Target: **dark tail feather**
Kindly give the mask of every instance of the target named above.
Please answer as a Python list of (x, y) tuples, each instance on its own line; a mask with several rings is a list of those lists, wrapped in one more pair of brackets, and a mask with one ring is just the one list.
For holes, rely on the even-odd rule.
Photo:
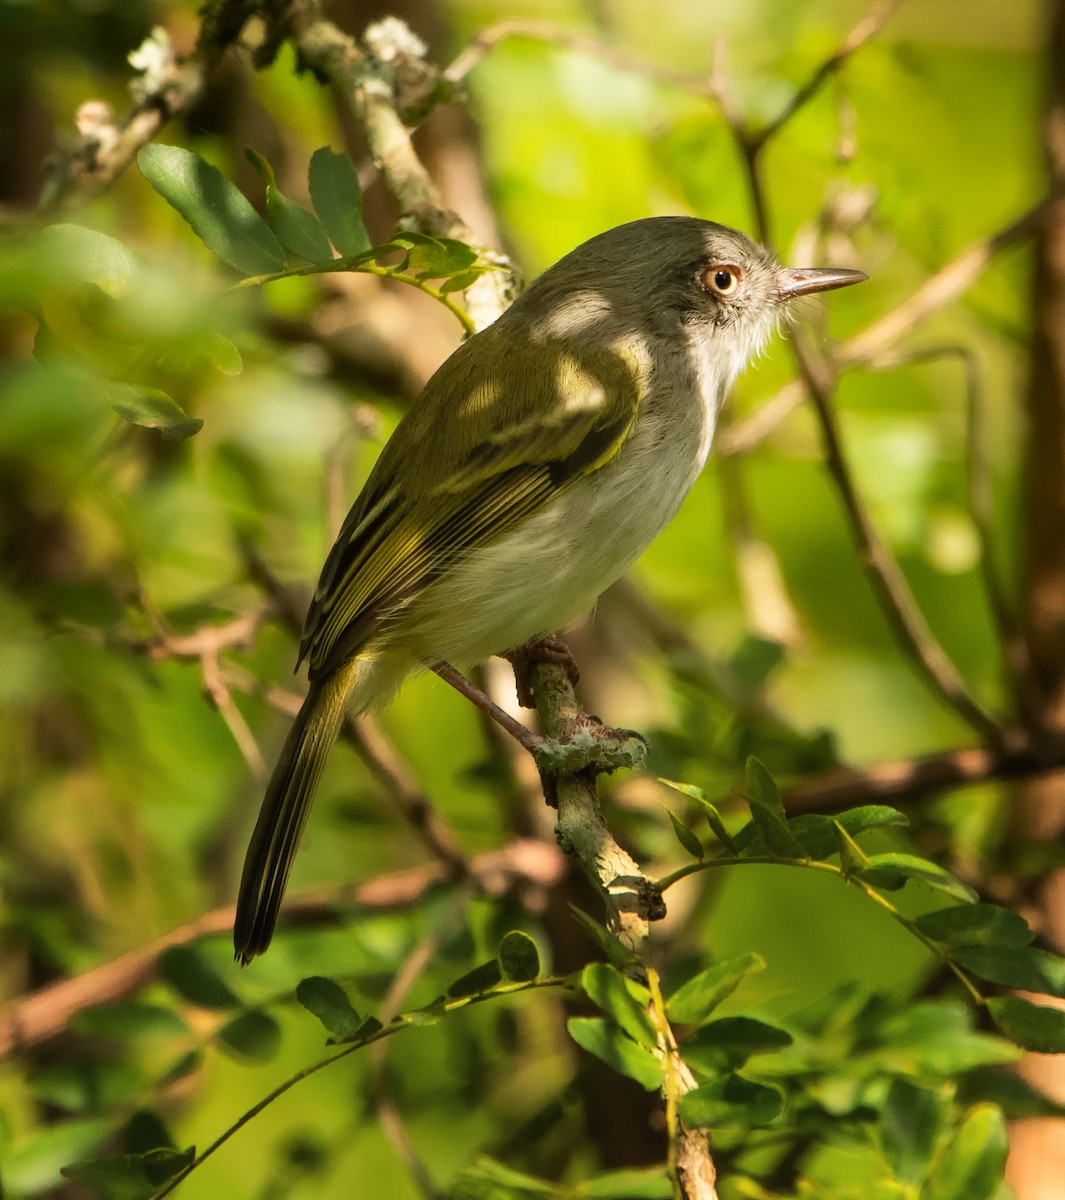
[(328, 678), (313, 685), (296, 718), (270, 780), (245, 859), (236, 908), (234, 928), (235, 956), (245, 965), (270, 944), (291, 866), (325, 763), (347, 709), (356, 662)]

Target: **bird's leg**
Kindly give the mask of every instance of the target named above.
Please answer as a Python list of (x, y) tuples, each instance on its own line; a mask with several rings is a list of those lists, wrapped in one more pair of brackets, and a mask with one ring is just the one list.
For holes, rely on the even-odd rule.
[(452, 666), (448, 663), (442, 661), (431, 665), (431, 670), (487, 715), (531, 753), (535, 755), (545, 740), (527, 728), (499, 706), (484, 692)]
[(501, 656), (510, 662), (514, 670), (519, 705), (525, 708), (535, 708), (534, 691), (531, 680), (531, 670), (536, 664), (545, 663), (562, 666), (565, 670), (571, 684), (576, 687), (580, 677), (579, 668), (571, 652), (564, 642), (557, 635), (547, 635), (532, 640), (516, 648), (504, 652)]

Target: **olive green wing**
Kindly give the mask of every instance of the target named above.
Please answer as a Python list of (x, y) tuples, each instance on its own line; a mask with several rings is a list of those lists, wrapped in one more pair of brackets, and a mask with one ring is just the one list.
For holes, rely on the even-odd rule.
[(420, 592), (469, 552), (507, 533), (575, 481), (601, 468), (623, 445), (635, 419), (641, 395), (634, 364), (619, 356), (602, 356), (597, 362), (526, 347), (519, 375), (509, 360), (480, 354), (481, 367), (473, 373), (460, 352), (433, 379), (419, 403), (401, 422), (353, 507), (328, 558), (305, 624), (300, 657), (308, 657), (312, 679), (329, 673), (368, 642), (386, 621), (396, 616)]

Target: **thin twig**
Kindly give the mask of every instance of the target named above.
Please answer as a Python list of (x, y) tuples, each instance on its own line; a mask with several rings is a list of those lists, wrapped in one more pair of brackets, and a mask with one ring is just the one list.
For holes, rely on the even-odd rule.
[(1009, 598), (999, 568), (993, 528), (993, 498), (986, 444), (982, 377), (979, 360), (973, 351), (961, 345), (947, 345), (886, 354), (870, 362), (871, 369), (880, 370), (953, 358), (960, 362), (965, 376), (967, 400), (966, 447), (969, 505), (980, 548), (980, 567), (991, 614), (997, 630), (1007, 678), (1018, 698), (1021, 711), (1030, 715), (1041, 711), (1046, 701), (1033, 670), (1028, 646), (1021, 629), (1019, 619)]
[(753, 150), (759, 151), (819, 92), (826, 82), (839, 72), (849, 59), (863, 46), (880, 33), (884, 26), (905, 0), (882, 0), (853, 26), (835, 51), (819, 65), (806, 82), (793, 95), (777, 116), (760, 129), (753, 139)]
[[(92, 968), (79, 975), (52, 983), (11, 1003), (0, 1017), (0, 1058), (50, 1040), (64, 1031), (74, 1016), (85, 1009), (114, 1002), (134, 993), (158, 977), (159, 960), (170, 949), (214, 934), (229, 934), (234, 918), (234, 905), (226, 905), (208, 912), (158, 938), (111, 961)], [(376, 876), (360, 883), (313, 889), (286, 901), (286, 917), (293, 923), (312, 925), (335, 923), (344, 911), (354, 909), (399, 911), (417, 905), (431, 887), (447, 881), (447, 872), (442, 864), (433, 863)], [(565, 871), (565, 863), (556, 846), (532, 839), (516, 839), (500, 849), (471, 857), (469, 879), (474, 890), (496, 896), (526, 892), (542, 894), (557, 885)]]
[[(1008, 225), (969, 247), (941, 268), (903, 302), (852, 337), (837, 344), (833, 350), (834, 363), (842, 369), (867, 363), (889, 350), (931, 316), (959, 298), (978, 278), (998, 252), (1012, 247), (1034, 235), (1047, 210), (1049, 200), (1044, 200)], [(717, 443), (717, 453), (727, 455), (747, 453), (769, 437), (807, 396), (803, 381), (796, 379), (787, 384), (749, 417), (725, 430)]]
[(960, 673), (933, 634), (893, 554), (877, 532), (860, 497), (843, 446), (832, 397), (835, 378), (831, 366), (816, 361), (795, 332), (790, 340), (800, 370), (804, 377), (822, 435), (826, 468), (840, 497), (862, 565), (888, 619), (900, 641), (929, 685), (965, 722), (990, 743), (998, 744), (1004, 735), (1003, 725), (974, 699)]
[(480, 689), (448, 663), (439, 662), (431, 666), (432, 671), (472, 703), (530, 753), (534, 755), (543, 746), (543, 739), (518, 721), (498, 705)]

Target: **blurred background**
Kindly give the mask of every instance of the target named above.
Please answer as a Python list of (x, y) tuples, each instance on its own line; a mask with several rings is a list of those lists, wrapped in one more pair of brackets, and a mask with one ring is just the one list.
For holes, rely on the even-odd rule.
[[(395, 421), (462, 334), (457, 321), (425, 295), (375, 278), (333, 275), (224, 296), (216, 262), (133, 166), (93, 199), (56, 194), (56, 158), (101, 111), (130, 108), (131, 54), (160, 26), (179, 54), (193, 50), (199, 24), (192, 4), (80, 0), (37, 5), (0, 0), (0, 212), (7, 227), (0, 282), (0, 985), (7, 1001), (110, 960), (232, 900), (263, 780), (285, 733), (296, 639), (277, 613), (277, 586), (303, 605), (342, 517)], [(648, 772), (606, 782), (612, 825), (655, 874), (684, 861), (662, 809), (685, 816), (685, 800), (653, 782), (658, 775), (698, 785), (726, 811), (745, 756), (757, 753), (786, 786), (842, 764), (869, 765), (977, 744), (978, 735), (927, 687), (870, 589), (786, 345), (780, 339), (737, 385), (709, 467), (674, 523), (573, 637), (586, 708), (649, 737)], [(761, 161), (769, 231), (784, 262), (862, 267), (872, 282), (803, 309), (816, 349), (847, 340), (906, 302), (929, 278), (1027, 213), (1046, 192), (1043, 140), (1050, 11), (1035, 0), (912, 0), (769, 142)], [(842, 375), (833, 399), (858, 490), (939, 640), (981, 706), (1014, 713), (1020, 701), (1003, 671), (1003, 635), (984, 588), (981, 535), (969, 505), (971, 378), (978, 377), (997, 569), (1014, 608), (1028, 611), (1023, 547), (1037, 541), (1025, 492), (1025, 399), (1031, 375), (1032, 244), (1021, 234), (884, 351), (947, 351), (928, 361), (859, 363)], [(500, 39), (469, 70), (464, 98), (433, 110), (414, 140), (447, 205), (530, 278), (586, 237), (631, 218), (684, 211), (758, 233), (742, 157), (718, 104), (696, 88), (628, 68), (559, 37)], [(653, 1162), (656, 1134), (641, 1108), (601, 1129), (554, 1000), (530, 998), (397, 1039), (384, 1065), (353, 1058), (303, 1084), (184, 1185), (185, 1197), (418, 1196), (418, 1185), (379, 1112), (383, 1078), (430, 1173), (447, 1182), (483, 1149), (556, 1179), (595, 1163)], [(110, 1149), (131, 1120), (166, 1120), (180, 1145), (203, 1145), (278, 1081), (320, 1055), (321, 1031), (282, 1008), (280, 1048), (268, 1060), (210, 1040), (217, 1021), (162, 980), (150, 984), (110, 1033), (98, 1021), (14, 1053), (0, 1073), (4, 1196), (87, 1195), (58, 1179), (60, 1165)], [(399, 4), (334, 3), (328, 14), (352, 35), (389, 13), (405, 19), (442, 66), (495, 22), (522, 17), (594, 39), (669, 72), (706, 81), (712, 62), (754, 128), (769, 122), (872, 7), (852, 0), (492, 2), (407, 0)], [(899, 1007), (938, 985), (928, 954), (864, 898), (812, 873), (753, 867), (679, 887), (658, 937), (666, 967), (754, 949), (768, 964), (744, 996), (779, 1017), (802, 1012), (837, 988)], [(592, 951), (565, 922), (563, 899), (582, 895), (578, 881), (457, 904), (446, 888), (407, 906), (285, 927), (268, 956), (238, 975), (224, 935), (204, 940), (201, 953), (251, 1007), (311, 974), (345, 975), (362, 1010), (373, 1009), (426, 936), (436, 952), (410, 992), (422, 1004), (514, 926), (531, 932), (556, 970), (575, 967)], [(307, 160), (318, 145), (349, 149), (361, 171), (370, 236), (385, 241), (398, 217), (346, 107), (283, 47), (262, 70), (239, 45), (212, 67), (201, 95), (157, 139), (197, 150), (262, 206), (262, 184), (243, 154), (247, 146), (268, 158), (284, 191), (305, 204)], [(437, 678), (412, 680), (379, 721), (392, 749), (467, 856), (551, 830), (529, 770)], [(995, 781), (904, 799), (916, 842), (991, 898), (1020, 906), (1049, 935), (1059, 851), (1050, 784), (1027, 802), (1016, 785)], [(424, 865), (432, 855), (395, 803), (395, 783), (343, 744), (335, 751), (289, 887), (292, 896)], [(135, 255), (134, 285), (97, 304), (104, 267), (90, 280), (60, 254), (25, 253), (27, 221), (44, 194), (51, 218), (116, 237)], [(120, 420), (109, 389), (140, 371), (147, 355), (152, 380), (203, 427), (183, 441)], [(861, 1156), (848, 1146), (802, 1167), (824, 1193), (864, 1195)], [(484, 683), (513, 706), (507, 672), (489, 666)]]

